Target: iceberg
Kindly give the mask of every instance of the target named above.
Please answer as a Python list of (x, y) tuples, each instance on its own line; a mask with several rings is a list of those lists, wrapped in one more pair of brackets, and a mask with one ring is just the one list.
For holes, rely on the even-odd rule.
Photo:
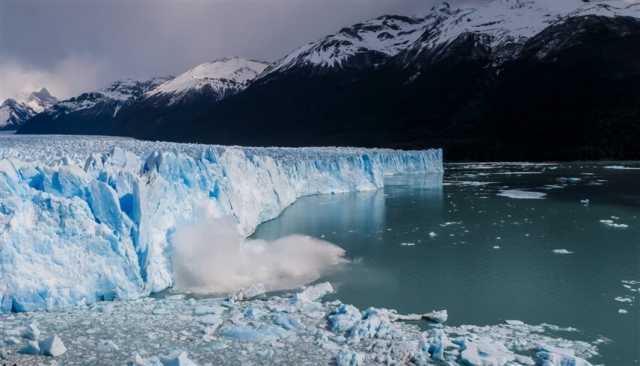
[(141, 141), (121, 138), (70, 136), (3, 136), (0, 142), (0, 289), (0, 312), (18, 312), (50, 309), (105, 300), (138, 298), (167, 289), (175, 283), (171, 260), (178, 228), (192, 224), (205, 212), (213, 218), (232, 217), (242, 235), (249, 236), (260, 223), (275, 218), (298, 198), (309, 195), (371, 190), (383, 188), (384, 176), (402, 173), (433, 173), (440, 178), (428, 180), (432, 185), (442, 185), (442, 150), (407, 151), (349, 148), (253, 148)]

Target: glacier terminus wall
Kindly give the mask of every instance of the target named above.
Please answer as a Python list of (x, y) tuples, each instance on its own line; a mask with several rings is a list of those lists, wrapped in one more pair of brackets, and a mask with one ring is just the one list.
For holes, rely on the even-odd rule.
[(0, 312), (43, 310), (104, 300), (137, 298), (169, 288), (174, 284), (170, 258), (176, 226), (194, 221), (205, 207), (216, 217), (231, 216), (236, 220), (238, 229), (243, 235), (250, 235), (260, 223), (275, 218), (299, 197), (307, 195), (379, 189), (384, 185), (384, 175), (418, 172), (442, 174), (442, 150), (408, 151), (348, 148), (252, 148), (149, 142), (117, 138), (70, 136), (0, 136)]

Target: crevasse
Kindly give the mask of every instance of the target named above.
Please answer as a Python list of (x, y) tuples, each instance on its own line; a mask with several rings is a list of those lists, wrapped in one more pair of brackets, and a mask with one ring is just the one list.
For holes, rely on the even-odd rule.
[(37, 152), (29, 151), (29, 145), (6, 139), (0, 149), (0, 312), (41, 310), (111, 299), (131, 299), (164, 290), (172, 285), (171, 253), (174, 233), (179, 225), (191, 223), (206, 210), (215, 217), (232, 215), (237, 221), (239, 231), (248, 236), (261, 223), (276, 217), (298, 198), (306, 195), (378, 189), (383, 186), (383, 175), (414, 172), (442, 173), (442, 150), (408, 151), (342, 148), (248, 148), (142, 142), (133, 140), (97, 140), (93, 143), (75, 138), (61, 139)]

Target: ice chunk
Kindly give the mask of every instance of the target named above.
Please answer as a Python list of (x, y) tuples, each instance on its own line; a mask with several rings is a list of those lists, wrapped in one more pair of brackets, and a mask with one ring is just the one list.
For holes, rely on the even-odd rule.
[(553, 252), (555, 254), (566, 255), (573, 254), (573, 252), (566, 249), (554, 249)]
[(223, 313), (225, 310), (224, 306), (218, 305), (199, 305), (194, 308), (193, 313), (194, 315), (198, 316), (202, 315), (215, 314), (219, 314)]
[(272, 316), (273, 323), (285, 329), (286, 330), (293, 330), (300, 327), (301, 326), (299, 322), (294, 318), (284, 313), (277, 313)]
[(633, 298), (629, 297), (623, 297), (619, 296), (614, 299), (614, 300), (619, 302), (626, 303), (631, 303), (633, 302)]
[(315, 301), (329, 294), (334, 292), (333, 286), (328, 282), (324, 282), (322, 283), (307, 287), (301, 292), (296, 295), (296, 299), (303, 302), (310, 302)]
[(67, 350), (61, 339), (56, 335), (52, 335), (46, 339), (39, 342), (39, 344), (42, 354), (49, 356), (56, 357), (64, 354)]
[(220, 316), (215, 314), (210, 314), (208, 315), (202, 316), (197, 318), (198, 322), (199, 322), (206, 325), (215, 327), (216, 328), (220, 325), (222, 324), (222, 320)]
[(562, 183), (577, 183), (581, 181), (582, 179), (578, 177), (561, 177), (557, 178), (557, 180)]
[(510, 189), (512, 190), (503, 190), (496, 194), (499, 196), (516, 199), (544, 199), (547, 194), (542, 192), (536, 192), (520, 190)]
[(563, 366), (567, 365), (576, 366), (592, 366), (589, 362), (576, 356), (574, 351), (545, 345), (542, 345), (534, 352), (534, 360), (536, 361), (536, 365), (553, 366)]
[(364, 365), (365, 358), (364, 355), (351, 350), (345, 349), (346, 350), (341, 350), (336, 358), (336, 366), (360, 366)]
[(448, 319), (448, 313), (446, 309), (443, 310), (435, 311), (423, 315), (423, 319), (436, 323), (445, 323)]
[(235, 298), (240, 301), (250, 299), (258, 296), (263, 294), (267, 292), (266, 286), (261, 283), (257, 283), (250, 286), (246, 288), (242, 289), (235, 294)]
[(41, 333), (36, 323), (30, 323), (22, 333), (22, 337), (31, 340), (37, 341)]
[(353, 338), (357, 340), (361, 338), (384, 338), (391, 333), (391, 323), (388, 311), (374, 308), (369, 308), (362, 313), (362, 319), (356, 322), (348, 333), (348, 337)]
[(127, 365), (132, 366), (197, 366), (197, 364), (189, 358), (187, 353), (182, 351), (177, 351), (170, 355), (161, 357), (154, 356), (146, 358), (141, 357), (138, 353), (135, 354), (132, 361)]
[(605, 169), (620, 170), (640, 170), (640, 167), (634, 167), (618, 165), (608, 165), (610, 166), (605, 166)]
[(119, 351), (120, 348), (118, 347), (116, 343), (111, 340), (100, 340), (96, 348), (97, 352), (107, 353)]
[(163, 366), (197, 366), (197, 364), (191, 360), (189, 358), (186, 352), (180, 352), (177, 355), (164, 358), (161, 358), (161, 362)]
[(517, 326), (521, 326), (525, 325), (525, 323), (519, 320), (505, 320), (505, 323), (509, 325)]
[(333, 311), (328, 317), (329, 328), (332, 332), (337, 333), (344, 333), (351, 330), (356, 324), (356, 323), (362, 319), (362, 315), (360, 311), (354, 306), (345, 304), (341, 304), (338, 308)]
[(26, 345), (19, 350), (19, 353), (31, 355), (39, 355), (41, 351), (40, 347), (38, 342), (36, 341), (30, 340), (32, 341), (28, 341)]
[(244, 342), (267, 342), (275, 340), (284, 336), (287, 334), (285, 330), (279, 327), (271, 326), (254, 327), (247, 325), (229, 325), (220, 329), (220, 334), (225, 337), (234, 340)]
[(429, 364), (428, 360), (445, 361), (445, 348), (451, 344), (448, 337), (443, 329), (435, 328), (436, 329), (431, 329), (425, 332), (425, 340), (421, 343), (419, 352), (413, 357), (418, 365)]
[(477, 340), (465, 342), (464, 347), (460, 355), (460, 358), (463, 364), (473, 366), (497, 366), (506, 365), (516, 360), (516, 355), (510, 351), (502, 344), (487, 338), (482, 337)]
[[(617, 223), (612, 219), (604, 219), (599, 221), (607, 226), (615, 228), (621, 228), (625, 229), (629, 227), (628, 226), (627, 224), (621, 224)], [(617, 219), (619, 218), (614, 218)]]

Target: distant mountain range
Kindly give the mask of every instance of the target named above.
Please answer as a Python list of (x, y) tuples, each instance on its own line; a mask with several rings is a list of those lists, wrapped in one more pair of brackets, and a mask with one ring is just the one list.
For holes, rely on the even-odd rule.
[(45, 87), (40, 90), (16, 99), (11, 98), (7, 99), (0, 104), (0, 130), (14, 130), (21, 126), (25, 122), (37, 114), (42, 112), (59, 101), (52, 96)]
[[(298, 49), (271, 65), (235, 58), (200, 65), (177, 77), (143, 82), (118, 82), (110, 88), (122, 98), (103, 92), (88, 93), (58, 104), (29, 119), (19, 132), (127, 135), (140, 138), (229, 144), (302, 146), (311, 145), (346, 145), (406, 148), (444, 147), (448, 159), (623, 159), (640, 158), (640, 28), (640, 0), (494, 0), (483, 5), (454, 8), (446, 3), (433, 8), (425, 17), (384, 16), (347, 27)], [(118, 91), (125, 86), (129, 92)]]

